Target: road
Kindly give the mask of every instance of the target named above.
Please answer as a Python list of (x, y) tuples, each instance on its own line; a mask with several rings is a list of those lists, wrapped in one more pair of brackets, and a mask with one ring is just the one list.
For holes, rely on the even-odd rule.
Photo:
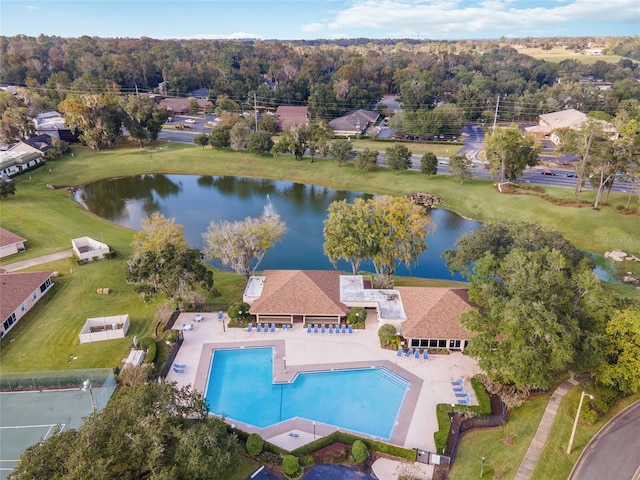
[(615, 417), (602, 429), (594, 436), (581, 455), (568, 480), (633, 480), (640, 478), (640, 433), (640, 400)]

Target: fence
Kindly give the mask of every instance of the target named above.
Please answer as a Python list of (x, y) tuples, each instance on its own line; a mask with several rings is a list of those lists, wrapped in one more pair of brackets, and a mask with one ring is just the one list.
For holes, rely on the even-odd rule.
[(505, 418), (504, 409), (504, 405), (503, 403), (501, 415), (496, 415), (476, 417), (470, 418), (462, 421), (455, 435), (452, 448), (449, 456), (451, 460), (451, 463), (453, 463), (459, 442), (462, 435), (465, 432), (475, 428), (483, 428), (494, 427), (503, 425)]
[(184, 340), (183, 330), (180, 330), (178, 339), (176, 343), (172, 347), (168, 354), (167, 358), (161, 370), (160, 369), (159, 377), (166, 378), (167, 375)]
[(229, 309), (229, 304), (223, 303), (200, 303), (196, 304), (191, 304), (184, 307), (184, 311), (189, 312), (208, 312), (225, 311)]

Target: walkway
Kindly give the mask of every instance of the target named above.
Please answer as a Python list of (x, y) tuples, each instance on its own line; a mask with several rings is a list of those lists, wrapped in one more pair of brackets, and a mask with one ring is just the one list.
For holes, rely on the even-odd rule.
[(73, 249), (71, 249), (62, 251), (26, 260), (5, 265), (0, 267), (8, 272), (11, 272), (35, 266), (42, 264), (50, 263), (56, 261), (67, 258), (71, 258), (73, 254)]
[(513, 480), (528, 480), (531, 476), (537, 464), (552, 427), (558, 408), (563, 398), (570, 389), (579, 384), (578, 380), (571, 378), (564, 382), (555, 390), (550, 399), (544, 413), (537, 430)]

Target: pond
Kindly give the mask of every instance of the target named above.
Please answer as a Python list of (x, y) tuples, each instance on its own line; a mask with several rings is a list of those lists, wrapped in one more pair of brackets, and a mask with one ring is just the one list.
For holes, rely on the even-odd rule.
[[(186, 240), (195, 248), (203, 248), (202, 234), (206, 231), (211, 221), (234, 221), (262, 215), (266, 209), (277, 213), (286, 224), (287, 231), (283, 238), (265, 255), (259, 269), (330, 269), (335, 268), (323, 254), (323, 223), (327, 216), (327, 208), (331, 202), (345, 199), (351, 203), (357, 197), (369, 198), (365, 194), (285, 181), (226, 176), (170, 175), (154, 174), (98, 181), (78, 189), (74, 197), (90, 211), (117, 224), (139, 230), (141, 219), (159, 210), (165, 217), (175, 217), (177, 223), (183, 225)], [(401, 265), (396, 273), (400, 275), (452, 280), (463, 280), (461, 276), (450, 274), (441, 256), (443, 251), (452, 247), (459, 236), (478, 227), (481, 223), (463, 218), (449, 210), (437, 209), (429, 213), (436, 226), (436, 231), (425, 238), (428, 248), (411, 268)], [(350, 265), (341, 261), (337, 268), (350, 272)], [(372, 263), (364, 263), (360, 268), (364, 271), (373, 271)]]

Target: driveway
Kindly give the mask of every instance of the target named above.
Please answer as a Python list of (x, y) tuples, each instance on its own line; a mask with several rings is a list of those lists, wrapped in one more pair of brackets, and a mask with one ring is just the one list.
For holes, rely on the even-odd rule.
[(56, 261), (66, 258), (71, 258), (73, 254), (73, 249), (71, 249), (62, 251), (26, 260), (5, 265), (0, 267), (8, 272), (11, 272), (35, 266), (42, 264), (50, 263)]

